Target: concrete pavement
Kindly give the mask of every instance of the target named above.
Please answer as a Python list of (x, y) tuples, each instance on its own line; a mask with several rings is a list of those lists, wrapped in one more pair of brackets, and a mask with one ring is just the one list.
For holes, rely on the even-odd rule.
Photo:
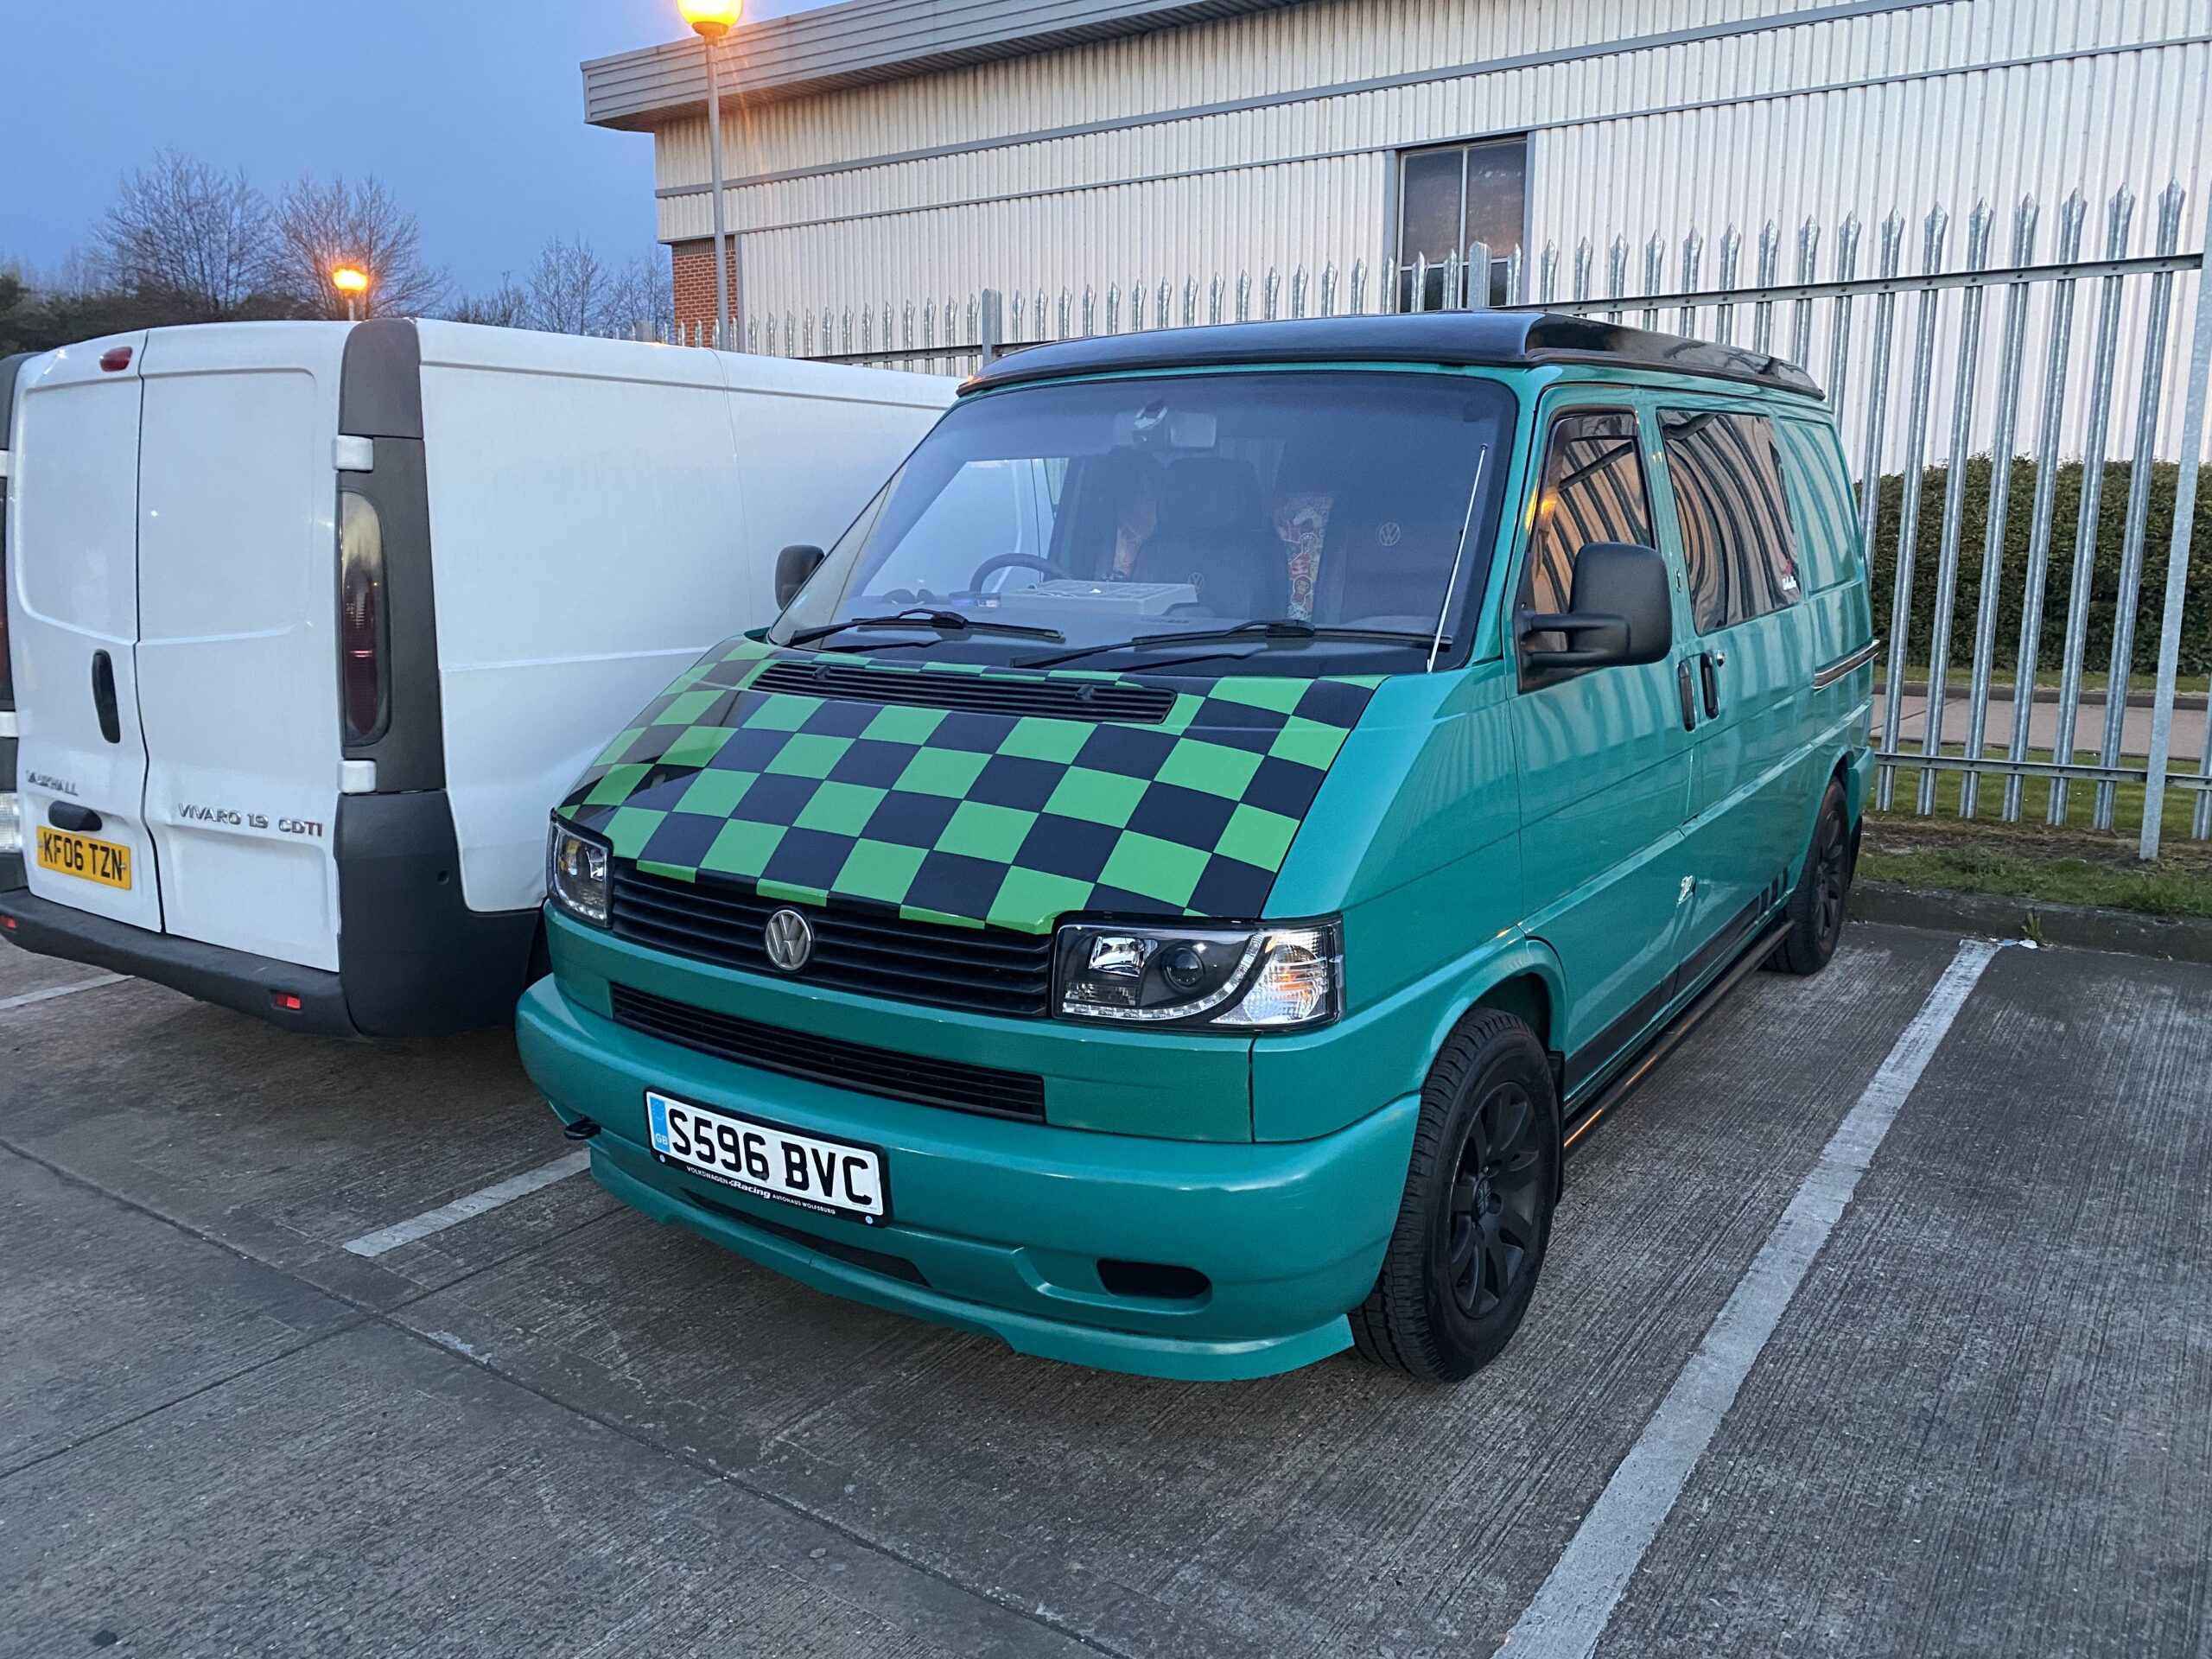
[[(614, 1205), (585, 1176), (558, 1179), (368, 1258), (345, 1244), (543, 1166), (569, 1152), (498, 1034), (391, 1051), (302, 1040), (133, 982), (0, 1011), (0, 1655), (236, 1653), (1458, 1655), (1493, 1651), (1529, 1607), (1960, 950), (1955, 937), (1861, 925), (1819, 979), (1756, 976), (1571, 1162), (1554, 1250), (1530, 1321), (1502, 1360), (1465, 1389), (1422, 1392), (1346, 1357), (1265, 1382), (1207, 1388), (1087, 1373), (817, 1294)], [(2212, 969), (2075, 952), (2004, 950), (1972, 986), (1599, 1629), (1599, 1659), (1650, 1654), (2201, 1655), (2212, 1640), (2212, 1369), (2202, 1273), (2212, 1241)], [(0, 948), (0, 997), (92, 976)]]

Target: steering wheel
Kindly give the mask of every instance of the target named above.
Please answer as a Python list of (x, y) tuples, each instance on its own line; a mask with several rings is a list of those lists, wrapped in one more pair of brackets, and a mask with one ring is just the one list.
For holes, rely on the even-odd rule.
[(1023, 569), (1040, 572), (1049, 579), (1073, 580), (1071, 573), (1040, 556), (1020, 553), (1007, 553), (992, 556), (981, 563), (971, 575), (969, 586), (970, 591), (981, 593), (986, 578), (1003, 569)]

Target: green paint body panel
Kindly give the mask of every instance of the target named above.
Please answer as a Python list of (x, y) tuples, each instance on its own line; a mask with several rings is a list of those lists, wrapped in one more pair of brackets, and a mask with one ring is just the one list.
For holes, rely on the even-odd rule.
[[(1423, 1080), (1453, 1026), (1478, 1002), (1511, 1007), (1561, 1057), (1572, 1109), (1723, 970), (1796, 881), (1827, 779), (1840, 772), (1855, 821), (1867, 794), (1872, 666), (1834, 671), (1872, 641), (1854, 503), (1830, 416), (1806, 397), (1696, 378), (1580, 365), (1486, 371), (1519, 400), (1497, 549), (1457, 666), (1388, 677), (1152, 681), (1084, 670), (982, 677), (1174, 690), (1166, 721), (981, 717), (756, 688), (772, 663), (810, 660), (750, 638), (709, 653), (612, 744), (560, 810), (648, 870), (681, 880), (741, 880), (791, 904), (873, 904), (882, 915), (1036, 938), (1069, 912), (1343, 919), (1347, 1007), (1339, 1020), (1302, 1034), (1259, 1036), (980, 1014), (866, 996), (650, 950), (548, 912), (554, 974), (525, 995), (518, 1020), (524, 1065), (563, 1120), (594, 1119), (594, 1172), (613, 1193), (823, 1290), (998, 1337), (1021, 1351), (1152, 1376), (1230, 1379), (1294, 1368), (1347, 1345), (1347, 1314), (1370, 1288), (1399, 1205)], [(1675, 575), (1675, 645), (1668, 660), (1522, 689), (1510, 623), (1548, 423), (1580, 404), (1633, 411), (1640, 423), (1657, 543)], [(1657, 412), (1686, 405), (1767, 416), (1773, 422), (1803, 579), (1798, 602), (1711, 637), (1695, 632)], [(815, 1037), (1040, 1077), (1046, 1121), (1011, 1122), (880, 1097), (733, 1064), (625, 1028), (612, 1019), (612, 984)], [(873, 1227), (724, 1189), (654, 1161), (644, 1126), (645, 1089), (882, 1150), (891, 1218)], [(1109, 1294), (1099, 1258), (1174, 1264), (1205, 1273), (1211, 1289), (1186, 1304)], [(1194, 791), (1219, 804), (1174, 831), (1116, 852), (1150, 789)], [(877, 843), (906, 793), (939, 799), (944, 840), (893, 855)], [(1021, 808), (977, 801), (1001, 756), (1052, 772), (1051, 798)], [(1719, 652), (1720, 713), (1682, 721), (1677, 669)], [(906, 677), (984, 671), (839, 653), (840, 665)], [(1065, 822), (1103, 826), (1093, 868), (1071, 861)], [(869, 782), (824, 789), (858, 771), (855, 744), (871, 745)]]

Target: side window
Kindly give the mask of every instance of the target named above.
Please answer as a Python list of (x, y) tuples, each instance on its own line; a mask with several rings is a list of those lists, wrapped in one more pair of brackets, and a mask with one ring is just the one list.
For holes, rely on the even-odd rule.
[(1543, 613), (1570, 610), (1574, 560), (1585, 545), (1600, 542), (1653, 543), (1651, 505), (1639, 450), (1636, 416), (1628, 410), (1608, 410), (1561, 415), (1550, 427), (1520, 597), (1522, 607)]
[(1794, 533), (1772, 423), (1764, 416), (1707, 410), (1661, 411), (1662, 435), (1689, 581), (1694, 624), (1700, 633), (1711, 633), (1796, 603), (1800, 596)]
[(1775, 425), (1790, 493), (1791, 518), (1797, 534), (1798, 575), (1805, 594), (1816, 593), (1857, 576), (1861, 556), (1857, 496), (1834, 429), (1824, 424), (1796, 420), (1777, 420)]

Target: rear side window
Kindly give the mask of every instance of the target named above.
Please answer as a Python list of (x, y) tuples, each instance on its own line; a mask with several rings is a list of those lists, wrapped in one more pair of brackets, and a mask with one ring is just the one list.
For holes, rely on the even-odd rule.
[(1652, 544), (1651, 508), (1639, 451), (1636, 416), (1623, 410), (1562, 415), (1550, 428), (1521, 598), (1523, 607), (1543, 613), (1570, 610), (1574, 559), (1585, 545), (1605, 541)]
[(1792, 516), (1797, 534), (1798, 573), (1805, 593), (1816, 593), (1856, 577), (1860, 562), (1859, 504), (1833, 428), (1808, 421), (1784, 420), (1776, 422), (1776, 432), (1791, 493)]
[(1764, 416), (1709, 410), (1661, 411), (1662, 435), (1690, 586), (1694, 623), (1699, 633), (1709, 633), (1796, 603), (1800, 594), (1796, 543), (1772, 424)]

